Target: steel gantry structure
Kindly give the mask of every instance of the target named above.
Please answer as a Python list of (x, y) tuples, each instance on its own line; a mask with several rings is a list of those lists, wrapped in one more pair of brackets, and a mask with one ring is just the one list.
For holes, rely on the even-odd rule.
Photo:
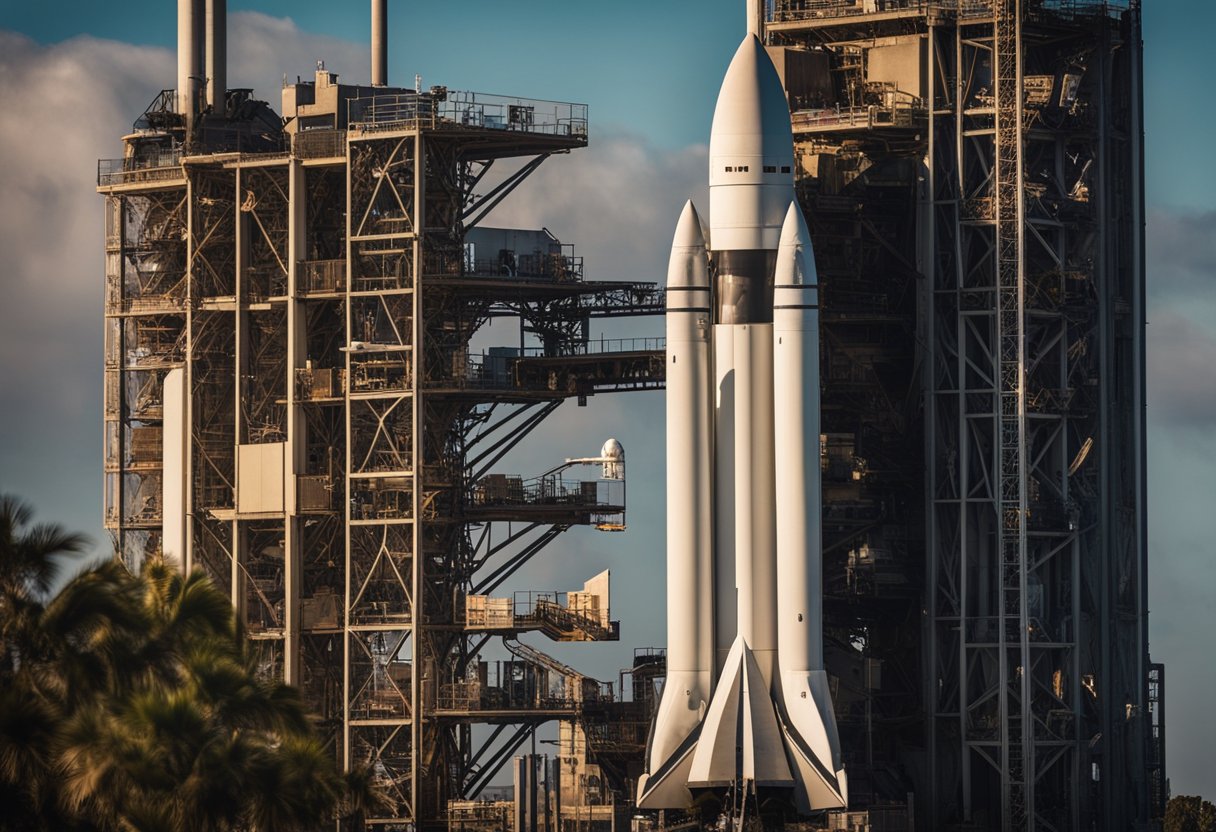
[[(776, 0), (767, 37), (785, 72), (825, 295), (824, 394), (828, 455), (825, 518), (836, 504), (863, 515), (853, 528), (838, 528), (847, 561), (827, 561), (829, 589), (835, 567), (847, 572), (828, 620), (855, 649), (838, 653), (837, 676), (859, 678), (856, 707), (836, 705), (847, 733), (849, 713), (864, 713), (864, 762), (850, 766), (850, 777), (866, 784), (861, 801), (880, 809), (914, 790), (918, 829), (1131, 829), (1161, 815), (1158, 702), (1149, 700), (1145, 538), (1143, 174), (1139, 4), (1037, 0)], [(863, 385), (892, 397), (891, 369), (912, 380), (894, 407), (907, 421), (833, 416), (831, 403), (847, 401)], [(893, 665), (910, 640), (920, 657), (918, 690), (874, 673), (872, 662)], [(905, 337), (884, 336), (878, 316), (846, 286), (877, 284), (870, 297), (904, 297), (887, 318)], [(883, 481), (916, 468), (923, 459), (923, 500), (891, 500)], [(831, 489), (833, 440), (854, 456), (850, 474), (860, 487)], [(893, 515), (916, 528), (902, 548), (880, 538)], [(872, 464), (885, 445), (902, 449), (902, 466)], [(892, 210), (903, 210), (885, 233), (871, 224)], [(833, 353), (845, 352), (853, 373), (834, 372)], [(915, 627), (911, 606), (924, 611), (916, 637), (890, 626)], [(856, 580), (866, 569), (878, 576), (865, 586)], [(901, 716), (924, 713), (919, 729)], [(858, 325), (858, 313), (874, 318), (867, 330)], [(857, 604), (858, 590), (877, 597)]]
[[(443, 827), (449, 802), (475, 796), (540, 724), (562, 719), (587, 736), (603, 737), (638, 706), (517, 638), (530, 631), (558, 641), (617, 640), (605, 574), (578, 591), (490, 598), (523, 565), (571, 527), (624, 528), (623, 461), (603, 458), (614, 472), (606, 479), (571, 480), (565, 465), (530, 480), (492, 471), (565, 400), (613, 391), (661, 388), (664, 366), (661, 341), (589, 341), (589, 320), (662, 313), (663, 295), (654, 283), (586, 281), (581, 259), (547, 232), (483, 228), (482, 219), (547, 159), (587, 145), (586, 106), (450, 92), (347, 86), (322, 67), (314, 80), (284, 87), (284, 120), (244, 91), (229, 91), (226, 111), (182, 118), (171, 90), (158, 98), (125, 139), (125, 158), (100, 162), (98, 186), (107, 199), (106, 518), (121, 558), (134, 570), (149, 556), (165, 554), (227, 586), (245, 632), (260, 648), (262, 672), (298, 686), (343, 764), (369, 764), (394, 805), (375, 825), (406, 828)], [(534, 343), (475, 354), (469, 342), (492, 318), (515, 317)], [(501, 642), (510, 657), (494, 663), (482, 651)], [(644, 731), (623, 740), (640, 755)]]

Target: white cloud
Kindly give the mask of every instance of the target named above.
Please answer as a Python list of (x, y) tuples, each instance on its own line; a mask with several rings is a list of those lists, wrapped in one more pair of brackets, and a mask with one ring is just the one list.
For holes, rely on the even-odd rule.
[(1150, 413), (1156, 422), (1164, 426), (1188, 425), (1211, 428), (1216, 427), (1216, 345), (1216, 325), (1206, 326), (1187, 317), (1172, 304), (1160, 304), (1157, 312), (1152, 315), (1147, 335), (1148, 355), (1148, 401)]
[(289, 18), (278, 18), (256, 12), (241, 12), (232, 15), (228, 27), (229, 35), (228, 52), (230, 60), (228, 87), (252, 87), (257, 98), (267, 101), (278, 112), (280, 108), (280, 91), (284, 78), (294, 82), (296, 75), (311, 81), (318, 61), (324, 61), (328, 70), (338, 73), (342, 83), (366, 83), (370, 73), (370, 51), (368, 45), (303, 31)]
[[(1211, 587), (1216, 584), (1216, 566), (1212, 543), (1216, 536), (1210, 505), (1216, 490), (1216, 212), (1199, 213), (1157, 209), (1149, 211), (1147, 231), (1149, 325), (1147, 330), (1149, 458), (1148, 469), (1150, 637), (1153, 659), (1166, 662), (1166, 722), (1175, 726), (1167, 738), (1168, 772), (1174, 793), (1216, 794), (1216, 725), (1203, 715), (1216, 679), (1212, 663), (1196, 658), (1210, 654)], [(1176, 730), (1180, 720), (1189, 727), (1185, 733)]]
[[(101, 199), (94, 191), (97, 158), (121, 155), (121, 137), (160, 90), (175, 84), (174, 57), (170, 50), (81, 37), (45, 47), (15, 33), (0, 30), (0, 194), (0, 277), (4, 282), (4, 299), (0, 306), (0, 346), (4, 383), (0, 387), (0, 430), (6, 438), (0, 449), (0, 489), (16, 491), (39, 506), (45, 519), (61, 521), (101, 539), (101, 372), (103, 268)], [(300, 31), (291, 21), (254, 13), (236, 13), (230, 18), (230, 86), (252, 86), (277, 109), (283, 71), (310, 75), (317, 59), (358, 79), (367, 74), (367, 47)]]
[(0, 488), (17, 492), (33, 502), (44, 520), (59, 521), (101, 539), (101, 374), (103, 262), (102, 245), (102, 201), (93, 191), (97, 157), (119, 155), (120, 139), (173, 70), (167, 51), (83, 38), (45, 48), (12, 33), (0, 32), (0, 100), (5, 102), (0, 118), (0, 190), (5, 196), (0, 212), (0, 267), (5, 295), (0, 307), (0, 343), (4, 382), (0, 387), (0, 429), (6, 437), (0, 449)]
[(595, 130), (588, 148), (547, 160), (519, 191), (519, 196), (508, 199), (486, 221), (489, 225), (548, 226), (562, 241), (574, 244), (586, 259), (587, 277), (598, 280), (664, 281), (671, 238), (684, 201), (692, 197), (706, 213), (707, 147), (694, 146), (677, 150), (660, 150), (639, 136)]

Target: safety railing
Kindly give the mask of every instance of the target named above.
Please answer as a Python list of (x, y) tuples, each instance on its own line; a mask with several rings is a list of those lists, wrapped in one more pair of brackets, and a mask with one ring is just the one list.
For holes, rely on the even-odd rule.
[(792, 125), (795, 132), (829, 131), (842, 129), (911, 128), (920, 123), (927, 117), (927, 110), (922, 106), (910, 103), (899, 103), (889, 106), (875, 105), (857, 107), (802, 110), (792, 113)]
[(471, 489), (469, 503), (475, 507), (555, 507), (560, 506), (598, 508), (613, 508), (623, 506), (625, 499), (625, 482), (617, 480), (580, 480), (564, 479), (557, 475), (549, 475), (529, 480), (505, 475), (486, 475)]
[(97, 183), (99, 187), (108, 187), (126, 184), (184, 179), (184, 172), (181, 166), (181, 150), (173, 150), (127, 158), (98, 160)]
[(961, 0), (937, 0), (776, 0), (771, 19), (777, 22), (859, 16), (869, 14), (900, 11), (919, 12), (927, 12), (942, 9), (954, 10)]
[[(780, 22), (854, 17), (875, 14), (906, 12), (911, 14), (946, 13), (963, 19), (993, 17), (995, 0), (776, 0), (770, 20)], [(1028, 5), (1027, 12), (1032, 17), (1044, 13), (1075, 17), (1099, 15), (1115, 16), (1130, 8), (1139, 9), (1141, 0), (1042, 0), (1037, 4)]]
[(298, 158), (303, 159), (330, 158), (344, 157), (346, 153), (346, 131), (327, 129), (325, 130), (309, 130), (295, 134), (292, 143), (293, 154)]
[(439, 114), (443, 119), (465, 126), (559, 136), (583, 137), (587, 135), (588, 107), (584, 104), (520, 98), (452, 90), (439, 105)]
[(465, 276), (473, 277), (540, 278), (558, 282), (581, 281), (584, 273), (582, 256), (561, 254), (537, 254), (535, 255), (518, 255), (509, 263), (499, 259), (489, 259), (467, 260), (465, 264)]
[(349, 124), (364, 131), (405, 128), (432, 129), (441, 126), (455, 126), (475, 129), (570, 137), (586, 137), (588, 106), (584, 104), (518, 98), (462, 91), (451, 91), (440, 96), (428, 93), (396, 93), (353, 99), (348, 102)]
[(454, 386), (462, 388), (495, 389), (513, 386), (512, 364), (522, 359), (557, 359), (574, 357), (662, 351), (665, 349), (665, 337), (640, 337), (636, 338), (599, 339), (561, 344), (553, 348), (527, 347), (521, 351), (517, 348), (503, 348), (488, 352), (459, 355), (452, 365), (451, 372), (429, 383), (433, 388)]
[(600, 338), (560, 345), (556, 350), (547, 351), (541, 347), (524, 348), (522, 358), (539, 358), (658, 351), (665, 350), (665, 337), (653, 336), (651, 337), (617, 338)]

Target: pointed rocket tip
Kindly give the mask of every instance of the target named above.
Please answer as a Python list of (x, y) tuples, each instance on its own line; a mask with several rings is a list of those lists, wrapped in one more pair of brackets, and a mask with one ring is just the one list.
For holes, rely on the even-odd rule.
[(678, 221), (673, 241), (673, 248), (696, 248), (705, 247), (705, 239), (703, 231), (703, 224), (694, 204), (690, 198), (685, 204)]
[(678, 287), (692, 287), (708, 289), (709, 285), (707, 248), (702, 220), (690, 199), (685, 205), (677, 225), (673, 240), (669, 262), (667, 284), (669, 288)]
[[(793, 142), (789, 105), (781, 79), (765, 47), (755, 35), (749, 33), (744, 38), (732, 59), (722, 81), (714, 113), (710, 139), (710, 158), (724, 153), (733, 156), (759, 155), (768, 158), (789, 156)], [(718, 167), (711, 164), (711, 173)]]
[(796, 200), (790, 203), (783, 222), (780, 239), (780, 246), (804, 246), (809, 247), (811, 242), (809, 233), (802, 210)]
[(811, 238), (801, 209), (796, 201), (791, 201), (782, 226), (777, 261), (775, 280), (776, 285), (816, 285), (818, 282)]

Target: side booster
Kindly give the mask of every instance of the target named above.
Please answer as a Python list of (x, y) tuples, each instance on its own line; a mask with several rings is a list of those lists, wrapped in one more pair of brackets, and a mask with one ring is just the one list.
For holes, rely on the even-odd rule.
[(687, 808), (701, 790), (788, 790), (791, 803), (802, 813), (847, 806), (847, 785), (823, 660), (822, 629), (818, 293), (811, 241), (793, 189), (793, 141), (788, 107), (779, 77), (759, 39), (749, 33), (732, 60), (718, 97), (710, 141), (710, 228), (707, 237), (694, 205), (686, 204), (676, 230), (668, 271), (667, 342), (668, 645), (666, 682), (652, 729), (637, 797), (639, 808)]

